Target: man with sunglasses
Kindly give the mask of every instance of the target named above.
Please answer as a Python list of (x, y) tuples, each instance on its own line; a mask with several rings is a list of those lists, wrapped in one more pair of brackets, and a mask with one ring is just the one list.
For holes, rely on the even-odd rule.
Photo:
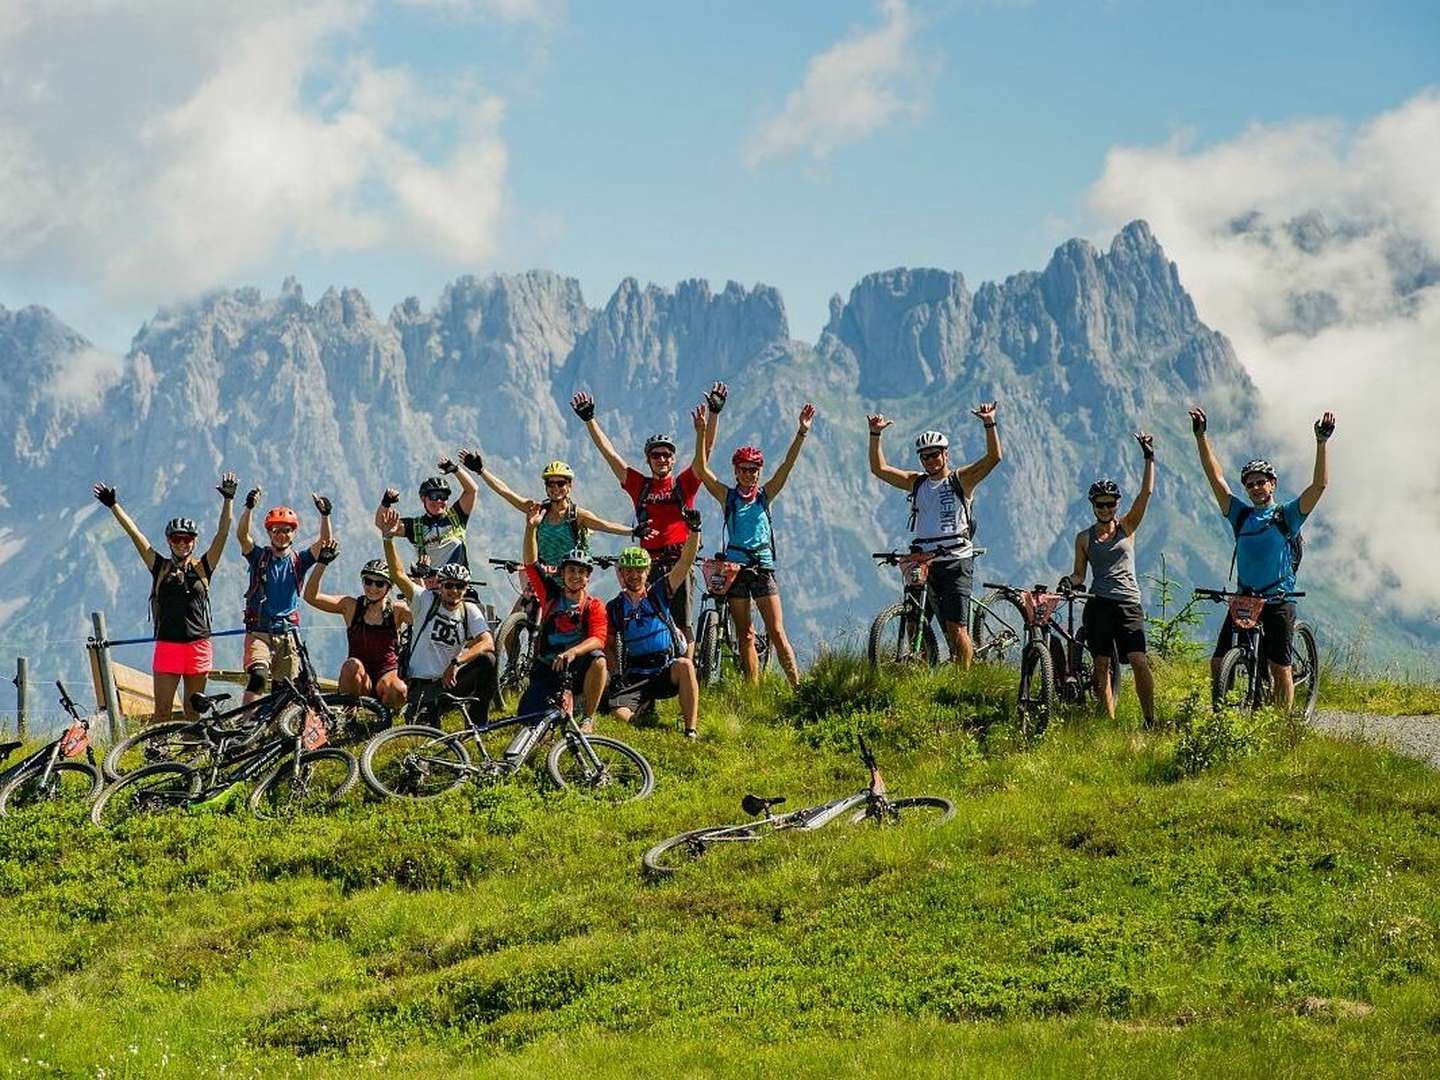
[(362, 595), (342, 596), (321, 593), (320, 588), (325, 571), (338, 554), (338, 543), (332, 540), (322, 546), (313, 572), (307, 577), (303, 592), (304, 601), (318, 610), (340, 615), (345, 621), (347, 630), (347, 657), (339, 670), (338, 683), (340, 692), (357, 696), (373, 696), (395, 711), (406, 703), (408, 687), (399, 672), (399, 628), (411, 624), (410, 608), (404, 603), (392, 603), (390, 592), (392, 586), (387, 565), (382, 559), (369, 560), (361, 569)]
[[(1234, 563), (1239, 591), (1267, 598), (1262, 620), (1265, 650), (1277, 702), (1288, 711), (1293, 707), (1294, 691), (1290, 657), (1297, 605), (1283, 594), (1295, 591), (1299, 533), (1323, 494), (1328, 482), (1327, 444), (1335, 429), (1335, 413), (1327, 411), (1313, 424), (1316, 446), (1311, 484), (1295, 499), (1282, 505), (1275, 501), (1278, 476), (1271, 463), (1262, 459), (1249, 460), (1239, 472), (1250, 505), (1234, 497), (1224, 478), (1221, 465), (1207, 438), (1208, 416), (1203, 408), (1193, 407), (1189, 411), (1200, 461), (1221, 513), (1226, 517), (1234, 537)], [(1211, 662), (1213, 678), (1218, 678), (1221, 658), (1233, 645), (1234, 629), (1227, 613)]]
[(986, 454), (966, 466), (951, 470), (948, 437), (939, 431), (925, 431), (914, 442), (923, 473), (887, 465), (881, 445), (882, 433), (894, 422), (880, 414), (869, 415), (869, 463), (872, 474), (892, 486), (908, 492), (911, 503), (910, 526), (912, 533), (911, 551), (935, 553), (929, 576), (932, 599), (944, 627), (952, 659), (968, 669), (972, 661), (974, 649), (968, 629), (970, 603), (973, 587), (973, 495), (975, 487), (999, 464), (1003, 457), (997, 426), (998, 402), (983, 403), (970, 412), (982, 422), (986, 437)]
[(494, 641), (480, 604), (465, 598), (472, 579), (468, 567), (455, 563), (442, 564), (435, 573), (436, 587), (432, 590), (413, 580), (403, 568), (393, 540), (398, 513), (388, 508), (377, 523), (382, 535), (389, 577), (410, 603), (413, 628), (406, 684), (408, 692), (407, 716), (411, 719), (443, 693), (471, 699), (465, 709), (470, 724), (487, 724), (497, 678)]
[[(644, 443), (644, 453), (649, 475), (642, 474), (619, 455), (595, 418), (595, 403), (592, 395), (582, 392), (571, 398), (572, 409), (585, 424), (591, 439), (634, 504), (637, 522), (636, 530), (638, 542), (651, 556), (650, 583), (664, 577), (678, 562), (689, 532), (681, 510), (692, 509), (701, 484), (695, 465), (701, 451), (698, 443), (690, 464), (676, 476), (674, 472), (677, 443), (670, 434), (652, 434)], [(672, 597), (671, 616), (687, 641), (687, 655), (693, 651), (689, 624), (691, 612), (691, 584), (688, 578)], [(723, 394), (716, 398), (712, 390), (709, 406), (717, 411), (724, 403)]]
[[(449, 563), (469, 566), (465, 540), (468, 521), (473, 512), (478, 486), (468, 471), (447, 456), (436, 463), (441, 474), (426, 478), (418, 488), (423, 512), (419, 515), (390, 518), (394, 532), (386, 535), (404, 535), (414, 547), (418, 557), (437, 567)], [(376, 511), (375, 522), (379, 528), (384, 513), (398, 503), (400, 497), (398, 489), (387, 488)], [(461, 489), (460, 497), (450, 504), (452, 490), (446, 476), (454, 476)], [(464, 448), (459, 453), (460, 461), (479, 460), (479, 454)]]
[(248, 678), (242, 700), (247, 703), (264, 693), (271, 679), (294, 677), (299, 667), (286, 628), (299, 625), (300, 592), (306, 574), (315, 563), (322, 546), (331, 539), (330, 500), (312, 492), (312, 499), (321, 518), (320, 537), (307, 549), (297, 552), (292, 543), (299, 524), (298, 514), (287, 506), (272, 507), (263, 520), (270, 543), (262, 547), (255, 544), (250, 534), (251, 517), (263, 489), (257, 486), (248, 492), (237, 525), (237, 539), (249, 569), (249, 583), (245, 596), (244, 623), (244, 664)]
[(1144, 461), (1141, 486), (1125, 515), (1117, 516), (1120, 488), (1114, 480), (1102, 479), (1091, 483), (1088, 494), (1096, 522), (1076, 536), (1074, 571), (1060, 582), (1061, 588), (1083, 588), (1088, 568), (1095, 573), (1090, 592), (1094, 598), (1085, 603), (1083, 617), (1086, 645), (1094, 660), (1093, 676), (1096, 693), (1111, 720), (1116, 713), (1111, 681), (1111, 662), (1115, 656), (1131, 667), (1145, 728), (1154, 726), (1154, 683), (1146, 649), (1142, 597), (1136, 572), (1133, 536), (1140, 526), (1154, 488), (1155, 470), (1153, 435), (1135, 433)]

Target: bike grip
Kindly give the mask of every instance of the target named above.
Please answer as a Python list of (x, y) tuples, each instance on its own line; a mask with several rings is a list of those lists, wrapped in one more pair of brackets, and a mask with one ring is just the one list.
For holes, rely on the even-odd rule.
[(982, 582), (982, 587), (989, 589), (1008, 589), (1010, 586), (998, 583), (986, 582)]

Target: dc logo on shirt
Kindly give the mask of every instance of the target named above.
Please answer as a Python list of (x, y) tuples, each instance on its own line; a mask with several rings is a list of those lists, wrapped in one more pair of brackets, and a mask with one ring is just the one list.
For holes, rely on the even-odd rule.
[(432, 624), (432, 630), (430, 636), (431, 641), (443, 645), (457, 645), (461, 643), (458, 623), (446, 620), (435, 619)]

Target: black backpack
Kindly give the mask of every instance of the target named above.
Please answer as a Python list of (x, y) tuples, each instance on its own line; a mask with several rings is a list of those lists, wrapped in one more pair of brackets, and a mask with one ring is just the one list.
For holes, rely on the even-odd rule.
[[(977, 530), (977, 524), (973, 500), (966, 494), (957, 470), (950, 473), (948, 479), (953, 491), (964, 507), (966, 512), (967, 523), (964, 536), (973, 543)], [(911, 505), (908, 529), (913, 532), (918, 515), (917, 495), (923, 484), (929, 479), (928, 474), (921, 473), (914, 480), (909, 494), (907, 498)]]
[[(654, 484), (654, 476), (647, 476), (643, 480), (636, 502), (636, 518), (637, 526), (643, 527), (648, 526), (650, 514), (649, 509), (650, 499)], [(669, 498), (660, 500), (673, 502), (683, 511), (685, 504), (684, 494), (678, 476), (672, 478)]]
[[(1303, 556), (1304, 545), (1302, 534), (1292, 532), (1284, 513), (1284, 507), (1279, 507), (1277, 512), (1269, 517), (1267, 524), (1277, 529), (1285, 540), (1288, 546), (1293, 570), (1298, 573)], [(1234, 575), (1238, 550), (1238, 539), (1246, 523), (1253, 514), (1256, 508), (1250, 505), (1240, 506), (1233, 528), (1235, 540), (1230, 571), (1230, 576)], [(1260, 593), (1266, 592), (1279, 583), (1279, 579), (1255, 590)]]

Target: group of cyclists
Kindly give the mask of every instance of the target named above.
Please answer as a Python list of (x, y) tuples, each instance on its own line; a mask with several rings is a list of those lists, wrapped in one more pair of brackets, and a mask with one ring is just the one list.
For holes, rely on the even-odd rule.
[[(526, 519), (521, 559), (527, 596), (539, 612), (533, 662), (519, 714), (540, 713), (566, 673), (579, 690), (583, 726), (606, 710), (626, 721), (663, 698), (678, 697), (685, 736), (697, 736), (699, 696), (691, 631), (693, 568), (702, 544), (702, 520), (694, 502), (702, 486), (720, 506), (728, 604), (745, 676), (759, 680), (755, 610), (790, 685), (800, 681), (796, 659), (783, 623), (772, 512), (811, 431), (817, 409), (805, 403), (785, 455), (767, 476), (761, 448), (741, 445), (732, 455), (733, 481), (721, 480), (709, 465), (729, 387), (716, 381), (693, 410), (694, 448), (690, 463), (677, 472), (677, 439), (656, 433), (643, 441), (643, 471), (622, 457), (595, 417), (595, 398), (582, 391), (569, 403), (634, 508), (634, 524), (609, 521), (574, 502), (574, 469), (557, 459), (542, 469), (543, 499), (520, 496), (489, 468), (478, 450), (462, 449), (419, 486), (420, 513), (402, 517), (398, 489), (386, 488), (373, 517), (385, 554), (363, 564), (358, 596), (321, 592), (325, 571), (338, 555), (329, 498), (311, 493), (320, 521), (318, 538), (305, 549), (295, 545), (300, 515), (287, 505), (264, 511), (265, 544), (254, 543), (250, 529), (263, 489), (249, 489), (234, 529), (248, 572), (244, 614), (245, 701), (263, 693), (269, 681), (297, 673), (288, 630), (300, 622), (300, 601), (345, 620), (348, 650), (338, 676), (341, 692), (377, 697), (393, 710), (417, 710), (443, 693), (464, 698), (471, 721), (486, 723), (498, 676), (495, 635), (474, 592), (465, 536), (481, 481)], [(893, 421), (881, 414), (868, 415), (870, 471), (910, 500), (911, 550), (930, 553), (930, 596), (955, 662), (968, 668), (975, 651), (968, 631), (974, 579), (975, 490), (1003, 461), (997, 401), (971, 410), (983, 426), (985, 451), (969, 464), (953, 466), (948, 435), (929, 429), (913, 440), (918, 469), (888, 464), (881, 443)], [(1239, 589), (1265, 599), (1264, 637), (1277, 703), (1290, 708), (1294, 695), (1289, 666), (1300, 531), (1327, 486), (1326, 445), (1336, 426), (1333, 412), (1315, 421), (1316, 452), (1312, 483), (1287, 504), (1276, 502), (1277, 472), (1265, 459), (1249, 459), (1238, 473), (1248, 501), (1234, 497), (1206, 435), (1207, 414), (1199, 407), (1189, 410), (1200, 462), (1233, 537)], [(1134, 541), (1155, 486), (1154, 437), (1136, 433), (1144, 464), (1140, 488), (1123, 514), (1118, 482), (1099, 478), (1087, 490), (1094, 520), (1074, 537), (1074, 567), (1060, 585), (1080, 589), (1092, 578), (1083, 623), (1100, 702), (1114, 716), (1110, 658), (1130, 666), (1145, 723), (1154, 722), (1154, 682), (1148, 659)], [(210, 545), (197, 555), (198, 526), (188, 517), (168, 521), (164, 553), (153, 546), (121, 505), (114, 487), (100, 482), (92, 489), (133, 543), (151, 576), (155, 721), (168, 720), (180, 684), (187, 717), (213, 666), (209, 594), (232, 524), (238, 479), (227, 471), (216, 486), (223, 505)], [(630, 538), (615, 560), (619, 592), (607, 601), (593, 593), (593, 531)], [(1216, 664), (1235, 633), (1227, 617), (1215, 649)], [(396, 546), (402, 537), (417, 555), (407, 568)]]

